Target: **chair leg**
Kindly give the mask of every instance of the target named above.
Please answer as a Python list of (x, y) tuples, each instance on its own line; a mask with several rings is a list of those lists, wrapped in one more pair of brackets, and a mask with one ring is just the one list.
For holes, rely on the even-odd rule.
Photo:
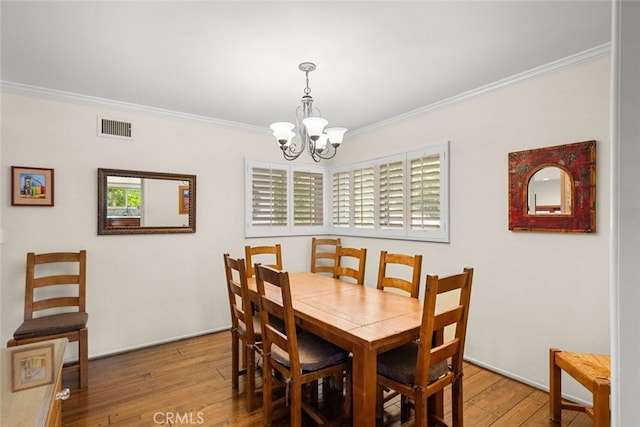
[(352, 377), (351, 370), (346, 372), (345, 397), (344, 407), (345, 415), (349, 417), (351, 416), (352, 406)]
[(265, 355), (263, 362), (263, 403), (264, 425), (267, 426), (271, 426), (272, 420), (272, 405), (273, 401), (272, 397), (273, 377), (272, 369), (270, 365), (269, 356)]
[(85, 328), (80, 331), (80, 335), (78, 343), (79, 355), (79, 380), (81, 389), (86, 389), (88, 386), (88, 330), (89, 329)]
[[(302, 386), (299, 381), (295, 381), (290, 384), (289, 406), (290, 410), (290, 426), (302, 426)], [(315, 387), (317, 391), (317, 383)]]
[(550, 383), (549, 387), (550, 391), (550, 420), (556, 423), (561, 422), (561, 411), (562, 407), (561, 402), (561, 369), (555, 364), (555, 354), (561, 351), (555, 348), (551, 348), (549, 357)]
[(610, 427), (610, 410), (609, 405), (610, 383), (608, 380), (600, 378), (595, 380), (595, 388), (593, 391), (593, 423), (594, 427)]
[(231, 372), (232, 378), (232, 389), (238, 389), (239, 383), (239, 343), (238, 337), (235, 331), (232, 331), (232, 374)]
[(247, 356), (246, 383), (246, 390), (247, 410), (250, 412), (255, 409), (255, 367), (255, 349), (251, 346), (247, 346), (247, 350), (246, 352)]
[[(452, 423), (453, 427), (463, 427), (463, 407), (464, 403), (463, 394), (463, 381), (461, 375), (457, 380), (453, 382), (452, 387)], [(441, 412), (440, 417), (443, 417), (443, 405), (444, 407), (442, 392), (438, 392), (439, 398), (437, 399), (439, 411)]]
[(421, 393), (416, 396), (414, 418), (415, 416), (415, 427), (427, 427), (427, 419), (428, 415), (427, 406), (427, 400), (425, 396)]

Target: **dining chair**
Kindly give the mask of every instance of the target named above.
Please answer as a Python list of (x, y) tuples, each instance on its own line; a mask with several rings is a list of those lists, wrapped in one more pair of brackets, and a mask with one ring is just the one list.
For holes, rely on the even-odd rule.
[(233, 259), (228, 254), (224, 254), (224, 264), (232, 323), (230, 332), (232, 336), (232, 389), (238, 389), (240, 376), (245, 375), (245, 392), (248, 411), (254, 411), (256, 404), (256, 384), (255, 380), (256, 374), (256, 356), (262, 356), (261, 341), (261, 328), (259, 314), (253, 314), (247, 280), (245, 263), (244, 259)]
[[(249, 245), (245, 246), (245, 261), (247, 269), (247, 277), (251, 278), (255, 276), (254, 264), (259, 263), (272, 267), (278, 270), (282, 270), (283, 268), (281, 246), (279, 243), (272, 246), (251, 246)], [(270, 262), (264, 262), (268, 259)]]
[[(306, 384), (313, 384), (317, 389), (317, 380), (336, 375), (342, 375), (345, 371), (347, 376), (344, 411), (342, 418), (350, 416), (351, 400), (351, 364), (349, 352), (306, 331), (297, 331), (295, 321), (288, 273), (265, 266), (256, 264), (255, 268), (261, 318), (264, 356), (263, 361), (263, 400), (264, 424), (268, 426), (272, 424), (273, 408), (283, 403), (290, 408), (290, 426), (300, 426), (302, 422), (302, 413), (303, 409), (317, 424), (323, 424), (329, 421), (320, 411), (308, 402), (303, 403), (302, 386)], [(274, 400), (273, 396), (274, 381), (284, 383), (286, 390), (284, 397)], [(283, 332), (271, 321), (277, 318), (282, 320), (285, 327)], [(270, 284), (269, 293), (265, 290)]]
[(310, 271), (313, 273), (326, 273), (333, 274), (335, 263), (335, 253), (336, 247), (341, 245), (341, 238), (320, 238), (312, 237), (311, 262), (311, 266)]
[[(399, 289), (406, 292), (413, 298), (418, 298), (420, 289), (421, 272), (422, 262), (422, 255), (411, 255), (392, 253), (385, 251), (381, 251), (380, 256), (377, 284), (378, 289), (383, 290), (386, 288), (392, 288)], [(410, 279), (396, 277), (402, 273), (407, 273)]]
[[(427, 275), (421, 327), (419, 340), (411, 342), (378, 355), (377, 362), (377, 417), (382, 418), (383, 410), (380, 397), (384, 387), (398, 391), (410, 400), (415, 409), (415, 426), (427, 427), (427, 417), (434, 418), (440, 424), (445, 424), (443, 418), (443, 389), (451, 384), (452, 420), (453, 427), (463, 426), (463, 391), (462, 368), (473, 273), (473, 268), (465, 268), (462, 273), (440, 278), (435, 275)], [(457, 303), (442, 309), (435, 315), (437, 296), (447, 294), (446, 298), (457, 296)], [(401, 415), (403, 419), (408, 418), (408, 404), (402, 404)], [(443, 332), (446, 327), (455, 327), (455, 332), (446, 337)]]
[(344, 277), (348, 277), (355, 280), (357, 284), (364, 285), (367, 248), (350, 248), (337, 245), (335, 255), (335, 263), (333, 275), (334, 278), (341, 279)]
[(88, 387), (88, 314), (86, 310), (86, 249), (78, 252), (57, 252), (36, 254), (32, 252), (27, 253), (26, 262), (26, 275), (24, 321), (15, 331), (6, 347), (10, 347), (60, 338), (66, 338), (71, 342), (78, 342), (78, 363), (73, 365), (79, 369), (79, 387), (83, 389)]

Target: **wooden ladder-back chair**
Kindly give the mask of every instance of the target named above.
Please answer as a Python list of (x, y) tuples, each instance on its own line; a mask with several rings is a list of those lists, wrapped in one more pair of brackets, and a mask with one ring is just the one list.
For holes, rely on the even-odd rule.
[(66, 338), (71, 342), (78, 342), (79, 387), (83, 389), (88, 386), (88, 315), (86, 311), (86, 250), (77, 252), (60, 252), (36, 254), (32, 252), (26, 254), (26, 278), (24, 320), (7, 343), (7, 347), (10, 347), (53, 339)]
[[(381, 250), (378, 274), (377, 288), (383, 290), (386, 288), (396, 288), (406, 292), (413, 298), (419, 298), (422, 261), (422, 255), (411, 255), (391, 253)], [(388, 271), (388, 267), (399, 270), (409, 268), (411, 272), (409, 280), (396, 276), (399, 271), (395, 273), (392, 277)]]
[[(232, 389), (238, 389), (240, 376), (245, 375), (245, 391), (248, 411), (253, 411), (256, 406), (256, 387), (255, 383), (256, 371), (256, 355), (261, 355), (261, 328), (259, 315), (253, 315), (248, 286), (244, 259), (233, 259), (228, 254), (224, 254), (224, 264), (231, 314), (232, 325), (231, 329), (232, 341)], [(240, 365), (242, 360), (242, 368)]]
[[(381, 394), (384, 387), (397, 391), (411, 400), (415, 409), (415, 426), (427, 427), (427, 417), (431, 417), (440, 424), (445, 424), (443, 419), (443, 391), (446, 386), (451, 385), (452, 399), (452, 416), (453, 426), (459, 427), (463, 426), (463, 393), (462, 368), (473, 273), (473, 269), (465, 268), (463, 273), (441, 278), (437, 276), (427, 275), (423, 314), (419, 341), (409, 343), (379, 355), (377, 361), (378, 402), (381, 403)], [(436, 315), (436, 296), (453, 291), (459, 292), (457, 305), (440, 310)], [(446, 326), (455, 326), (455, 335), (445, 339), (443, 331)], [(408, 418), (407, 405), (403, 405), (402, 412), (403, 419)], [(383, 409), (378, 404), (377, 417), (381, 419)]]
[[(367, 248), (349, 248), (341, 246), (336, 246), (335, 263), (333, 277), (340, 280), (343, 277), (348, 277), (354, 279), (358, 285), (364, 285)], [(356, 267), (349, 266), (349, 260), (355, 261)]]
[[(323, 414), (310, 404), (302, 401), (302, 384), (312, 384), (317, 390), (317, 381), (322, 378), (347, 373), (347, 383), (345, 399), (345, 417), (350, 416), (351, 398), (351, 365), (349, 352), (342, 349), (308, 332), (297, 332), (294, 315), (288, 273), (260, 265), (256, 265), (256, 283), (258, 291), (261, 317), (264, 355), (263, 364), (263, 397), (264, 425), (271, 426), (273, 415), (273, 407), (282, 403), (290, 408), (290, 426), (300, 426), (302, 422), (302, 409), (319, 425), (328, 422)], [(273, 402), (273, 384), (275, 380), (283, 381), (286, 388), (285, 396)], [(274, 319), (281, 319), (284, 323), (284, 331), (272, 323)]]
[[(272, 246), (251, 246), (249, 245), (245, 246), (245, 261), (247, 269), (247, 277), (251, 278), (255, 276), (254, 264), (259, 263), (279, 270), (283, 269), (282, 253), (280, 243)], [(271, 255), (275, 257), (274, 262), (265, 262), (265, 259)]]
[(335, 251), (336, 247), (341, 245), (341, 238), (320, 238), (312, 237), (311, 264), (310, 272), (314, 273), (324, 273), (333, 274), (335, 265)]

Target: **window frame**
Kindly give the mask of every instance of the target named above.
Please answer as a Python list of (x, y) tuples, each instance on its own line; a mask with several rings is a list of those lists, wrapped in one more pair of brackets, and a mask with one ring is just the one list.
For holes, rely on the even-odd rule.
[[(350, 225), (337, 227), (331, 222), (327, 224), (329, 234), (395, 239), (400, 240), (415, 240), (448, 243), (450, 238), (449, 213), (449, 141), (441, 142), (404, 152), (378, 158), (364, 162), (342, 165), (329, 169), (329, 181), (333, 186), (333, 178), (335, 173), (348, 171), (352, 182), (351, 188), (353, 189), (353, 171), (372, 164), (374, 165), (375, 188), (374, 217), (374, 226), (366, 228), (362, 227), (356, 227), (354, 223), (354, 204), (353, 193), (350, 201), (351, 207)], [(440, 213), (439, 217), (440, 225), (439, 230), (415, 230), (411, 228), (410, 208), (411, 204), (410, 190), (411, 168), (411, 160), (437, 154), (440, 158), (440, 186), (439, 203)], [(399, 160), (403, 161), (404, 186), (403, 199), (403, 226), (396, 228), (385, 228), (380, 225), (380, 165), (397, 162)], [(332, 198), (328, 204), (333, 208), (333, 188), (328, 192)]]
[[(437, 242), (446, 243), (450, 242), (449, 207), (449, 141), (443, 141), (387, 156), (331, 167), (327, 167), (319, 165), (260, 161), (245, 159), (245, 237), (263, 237), (328, 234), (337, 235)], [(439, 168), (439, 216), (440, 226), (438, 230), (411, 229), (411, 160), (432, 155), (438, 155), (440, 159)], [(252, 213), (253, 203), (253, 177), (252, 172), (254, 168), (267, 168), (286, 171), (286, 184), (287, 216), (284, 226), (254, 225)], [(295, 199), (294, 194), (294, 177), (295, 171), (322, 174), (323, 225), (295, 225), (294, 220)], [(392, 228), (382, 227), (380, 223), (380, 169), (381, 165), (394, 163), (403, 161), (403, 227)], [(374, 204), (373, 213), (374, 223), (373, 227), (355, 227), (354, 171), (373, 166), (373, 190)], [(334, 174), (348, 173), (348, 225), (334, 225)]]
[[(275, 162), (268, 162), (245, 159), (245, 237), (263, 237), (297, 235), (307, 235), (322, 234), (326, 232), (326, 226), (327, 216), (330, 212), (327, 208), (326, 196), (327, 169), (321, 166)], [(256, 168), (273, 169), (285, 172), (286, 187), (285, 192), (286, 208), (286, 218), (283, 225), (260, 225), (254, 224), (253, 211), (253, 170)], [(322, 225), (294, 225), (294, 175), (295, 171), (305, 173), (318, 174), (322, 175), (322, 195), (323, 207), (322, 215), (323, 221)]]

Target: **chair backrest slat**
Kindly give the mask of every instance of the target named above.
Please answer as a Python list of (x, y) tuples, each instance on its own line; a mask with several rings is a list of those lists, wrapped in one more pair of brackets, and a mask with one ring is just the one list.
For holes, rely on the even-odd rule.
[(36, 288), (53, 285), (77, 285), (80, 279), (79, 275), (54, 275), (52, 276), (46, 276), (42, 277), (34, 278), (33, 283), (33, 287)]

